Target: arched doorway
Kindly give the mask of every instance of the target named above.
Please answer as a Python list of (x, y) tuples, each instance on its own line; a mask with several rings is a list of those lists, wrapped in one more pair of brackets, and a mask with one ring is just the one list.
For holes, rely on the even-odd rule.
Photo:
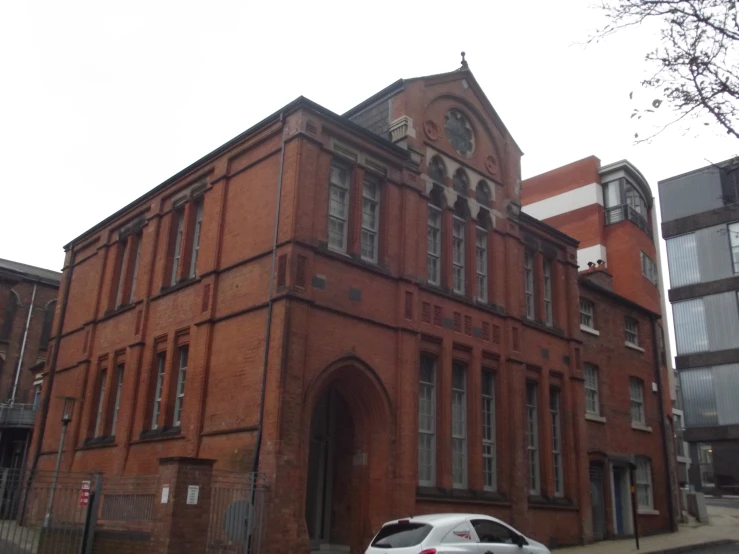
[(351, 540), (352, 483), (354, 444), (354, 426), (350, 409), (346, 401), (336, 388), (330, 387), (318, 398), (311, 420), (310, 442), (308, 466), (308, 480), (306, 492), (306, 523), (311, 543), (311, 550), (319, 550), (322, 545), (349, 545)]
[(311, 551), (345, 551), (348, 546), (352, 554), (361, 554), (366, 549), (368, 541), (393, 509), (390, 489), (394, 468), (394, 461), (392, 445), (393, 419), (388, 395), (378, 376), (366, 364), (355, 358), (345, 358), (328, 367), (306, 390), (304, 409), (305, 449), (305, 522)]

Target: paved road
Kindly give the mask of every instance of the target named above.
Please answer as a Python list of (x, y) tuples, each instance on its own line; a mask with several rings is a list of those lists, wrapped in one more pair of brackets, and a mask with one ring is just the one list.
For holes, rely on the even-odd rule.
[(18, 547), (15, 545), (4, 540), (0, 539), (0, 553), (5, 554), (27, 554), (27, 551)]
[(739, 509), (739, 498), (706, 498), (706, 505), (713, 506), (729, 508)]
[(693, 552), (699, 552), (702, 554), (735, 554), (739, 553), (739, 543), (735, 543), (728, 545), (717, 546), (710, 548), (702, 548), (694, 550)]

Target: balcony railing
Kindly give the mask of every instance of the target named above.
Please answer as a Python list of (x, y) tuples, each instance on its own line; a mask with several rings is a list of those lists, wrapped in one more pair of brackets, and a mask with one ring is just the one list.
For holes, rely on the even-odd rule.
[(606, 225), (614, 224), (626, 220), (628, 220), (634, 223), (645, 232), (647, 233), (650, 238), (653, 238), (652, 229), (649, 227), (647, 219), (626, 203), (621, 205), (615, 206), (606, 209)]
[(17, 403), (12, 405), (8, 404), (0, 404), (0, 428), (16, 427), (17, 428), (32, 428), (34, 424), (36, 410), (32, 404), (19, 404)]

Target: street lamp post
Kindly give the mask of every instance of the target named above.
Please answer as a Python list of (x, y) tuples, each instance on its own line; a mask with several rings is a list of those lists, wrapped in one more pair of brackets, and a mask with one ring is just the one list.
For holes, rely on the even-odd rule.
[(54, 473), (47, 511), (44, 521), (44, 527), (48, 528), (50, 524), (51, 516), (55, 493), (61, 462), (62, 455), (68, 426), (71, 420), (76, 398), (70, 397), (62, 397), (63, 402), (62, 419), (62, 429), (61, 433), (58, 453)]

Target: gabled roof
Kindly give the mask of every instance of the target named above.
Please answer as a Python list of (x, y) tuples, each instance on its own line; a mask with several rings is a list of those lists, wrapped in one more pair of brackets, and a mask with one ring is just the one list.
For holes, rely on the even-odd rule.
[(18, 278), (33, 281), (39, 281), (58, 286), (60, 282), (61, 276), (60, 272), (45, 269), (9, 260), (0, 259), (0, 272), (6, 272), (18, 277)]
[(461, 79), (467, 79), (472, 89), (481, 101), (489, 115), (511, 140), (519, 151), (521, 150), (520, 146), (516, 143), (511, 134), (494, 108), (469, 68), (462, 68), (449, 72), (431, 75), (398, 80), (344, 113), (343, 116), (349, 118), (380, 101), (395, 95), (404, 89), (407, 84), (421, 80), (432, 82), (442, 82)]
[(389, 140), (378, 135), (353, 122), (344, 116), (335, 113), (305, 97), (300, 96), (283, 107), (201, 158), (139, 197), (78, 236), (63, 247), (68, 251), (72, 244), (94, 233), (142, 202), (158, 193), (200, 167), (212, 161), (231, 148), (268, 125), (273, 124), (289, 113), (301, 108), (307, 108), (339, 124), (347, 127), (352, 131), (373, 142), (377, 145), (395, 155), (404, 158), (410, 157), (408, 151), (396, 145)]

